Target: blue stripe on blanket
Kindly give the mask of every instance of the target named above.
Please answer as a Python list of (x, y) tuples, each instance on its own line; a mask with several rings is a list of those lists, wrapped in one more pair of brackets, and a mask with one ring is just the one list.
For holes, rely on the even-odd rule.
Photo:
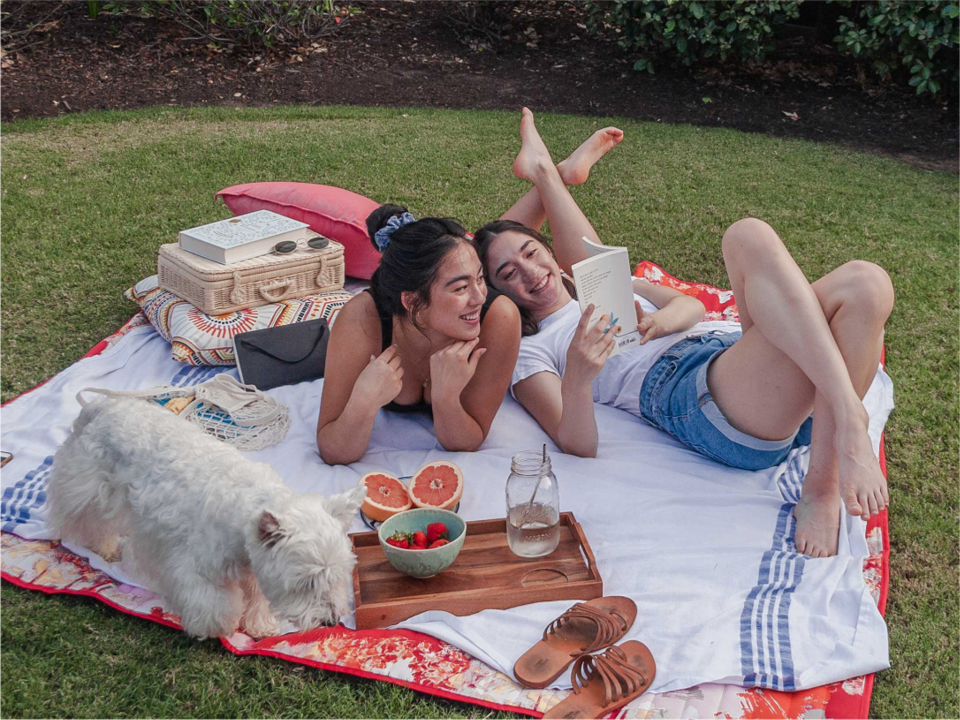
[(786, 501), (794, 504), (798, 502), (800, 498), (804, 473), (802, 463), (804, 455), (808, 453), (808, 450), (794, 450), (789, 457), (784, 471), (777, 480), (777, 488), (782, 498)]
[(14, 532), (17, 525), (27, 522), (31, 519), (31, 511), (42, 506), (46, 499), (47, 482), (53, 462), (53, 455), (46, 457), (40, 466), (29, 472), (15, 484), (5, 489), (0, 500), (0, 520), (3, 524), (1, 529), (6, 532)]
[(170, 383), (176, 387), (186, 387), (195, 385), (210, 380), (216, 375), (222, 373), (226, 373), (230, 375), (235, 379), (239, 379), (238, 373), (235, 367), (205, 366), (189, 366), (182, 367)]
[(789, 612), (792, 596), (802, 579), (806, 557), (796, 552), (794, 535), (796, 526), (792, 511), (800, 497), (803, 475), (801, 451), (794, 451), (778, 481), (778, 488), (785, 501), (779, 511), (771, 549), (763, 554), (756, 586), (748, 594), (741, 617), (741, 661), (745, 687), (762, 687), (791, 692), (796, 689), (790, 637)]

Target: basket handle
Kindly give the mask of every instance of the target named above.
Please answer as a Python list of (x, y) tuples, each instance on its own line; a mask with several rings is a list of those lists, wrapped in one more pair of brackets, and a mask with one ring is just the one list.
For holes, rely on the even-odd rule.
[(265, 285), (259, 287), (258, 290), (262, 297), (271, 302), (277, 302), (281, 300), (286, 291), (292, 283), (292, 279), (287, 278)]
[(84, 397), (84, 393), (94, 393), (109, 397), (126, 397), (140, 399), (145, 399), (177, 389), (172, 385), (161, 385), (153, 388), (142, 390), (116, 390), (101, 388), (89, 387), (82, 389), (77, 393), (76, 398), (81, 407), (84, 407), (92, 401)]
[(315, 284), (318, 287), (323, 287), (324, 283), (324, 263), (323, 258), (319, 258), (319, 268), (318, 273), (316, 277)]
[(233, 276), (234, 286), (230, 294), (230, 299), (232, 303), (239, 305), (246, 303), (247, 295), (246, 288), (243, 287), (242, 282), (242, 277), (240, 271), (234, 271)]

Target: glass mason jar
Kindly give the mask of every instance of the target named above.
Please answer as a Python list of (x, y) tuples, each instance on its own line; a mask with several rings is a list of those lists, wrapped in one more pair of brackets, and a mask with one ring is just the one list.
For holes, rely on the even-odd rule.
[(543, 451), (532, 450), (518, 453), (513, 457), (511, 471), (506, 483), (507, 537), (510, 550), (518, 556), (534, 558), (548, 555), (556, 549), (560, 540), (559, 521), (559, 491), (556, 477), (552, 471), (550, 458)]

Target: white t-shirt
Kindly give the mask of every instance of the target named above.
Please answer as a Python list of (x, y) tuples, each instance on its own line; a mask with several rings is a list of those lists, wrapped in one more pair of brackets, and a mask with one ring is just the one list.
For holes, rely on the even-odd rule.
[[(690, 329), (654, 339), (642, 345), (636, 345), (608, 359), (592, 385), (594, 401), (622, 409), (639, 416), (639, 394), (646, 374), (657, 360), (674, 344), (687, 337), (713, 331), (732, 332), (740, 329), (740, 324), (727, 321), (699, 322)], [(541, 372), (550, 372), (562, 378), (565, 370), (566, 355), (582, 313), (576, 300), (571, 300), (568, 304), (539, 323), (539, 333), (521, 338), (518, 358), (511, 382), (511, 394), (516, 383)], [(645, 298), (635, 295), (645, 313), (655, 312), (658, 308)]]

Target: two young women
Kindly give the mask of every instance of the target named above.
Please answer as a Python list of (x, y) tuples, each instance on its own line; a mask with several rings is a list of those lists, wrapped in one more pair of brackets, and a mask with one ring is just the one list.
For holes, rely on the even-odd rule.
[[(537, 131), (530, 111), (523, 109), (520, 150), (513, 172), (535, 186), (499, 220), (476, 233), (477, 255), (457, 240), (449, 275), (460, 278), (471, 301), (450, 305), (465, 323), (484, 304), (483, 280), (512, 299), (516, 308), (499, 297), (472, 335), (455, 324), (415, 327), (416, 311), (434, 306), (433, 296), (401, 294), (390, 325), (400, 344), (376, 356), (377, 342), (384, 347), (386, 306), (376, 290), (347, 316), (366, 321), (364, 352), (328, 366), (317, 439), (326, 461), (349, 462), (363, 454), (372, 424), (371, 406), (404, 396), (408, 402), (433, 399), (438, 438), (447, 449), (475, 449), (482, 441), (507, 386), (564, 451), (591, 456), (598, 446), (593, 401), (621, 407), (663, 429), (703, 455), (737, 467), (756, 469), (778, 465), (795, 443), (811, 443), (811, 458), (801, 500), (795, 509), (797, 550), (816, 557), (836, 554), (841, 500), (849, 513), (867, 518), (883, 510), (888, 501), (886, 485), (867, 435), (868, 419), (861, 401), (875, 373), (881, 353), (884, 324), (892, 309), (893, 290), (886, 272), (872, 264), (855, 260), (809, 284), (773, 229), (758, 219), (741, 220), (726, 230), (721, 248), (741, 318), (741, 332), (714, 332), (700, 321), (703, 305), (678, 292), (638, 281), (634, 283), (642, 343), (608, 361), (614, 333), (586, 324), (593, 309), (581, 314), (563, 273), (584, 256), (580, 237), (599, 238), (572, 198)], [(358, 331), (342, 330), (342, 313), (331, 337), (330, 359), (362, 342)], [(592, 136), (583, 155), (596, 159), (623, 136), (610, 128)], [(338, 460), (323, 448), (348, 439), (351, 428), (364, 433), (350, 448), (357, 455)], [(556, 258), (535, 230), (547, 218), (550, 222)], [(455, 406), (474, 422), (460, 429), (442, 427), (457, 414)], [(414, 357), (429, 358), (429, 373), (411, 369)], [(448, 258), (444, 255), (430, 293), (443, 281)], [(368, 414), (346, 411), (356, 394)], [(435, 369), (431, 343), (443, 346)], [(412, 372), (425, 384), (402, 382)], [(437, 379), (444, 378), (444, 393), (436, 395)], [(345, 418), (340, 435), (328, 432)], [(523, 326), (523, 340), (518, 342), (518, 324)]]
[[(371, 240), (381, 253), (381, 264), (371, 279), (371, 289), (352, 298), (340, 312), (330, 337), (317, 435), (321, 457), (328, 464), (348, 464), (361, 458), (365, 453), (376, 414), (381, 407), (397, 412), (432, 412), (437, 439), (449, 451), (471, 451), (480, 448), (510, 384), (521, 340), (521, 316), (515, 303), (490, 291), (473, 242), (462, 226), (449, 219), (427, 218), (416, 221), (401, 207), (385, 204), (366, 219)], [(594, 163), (623, 137), (619, 130), (607, 129), (594, 134), (555, 169), (562, 182), (577, 184), (585, 182)], [(544, 218), (537, 190), (533, 188), (511, 210), (539, 226)]]

